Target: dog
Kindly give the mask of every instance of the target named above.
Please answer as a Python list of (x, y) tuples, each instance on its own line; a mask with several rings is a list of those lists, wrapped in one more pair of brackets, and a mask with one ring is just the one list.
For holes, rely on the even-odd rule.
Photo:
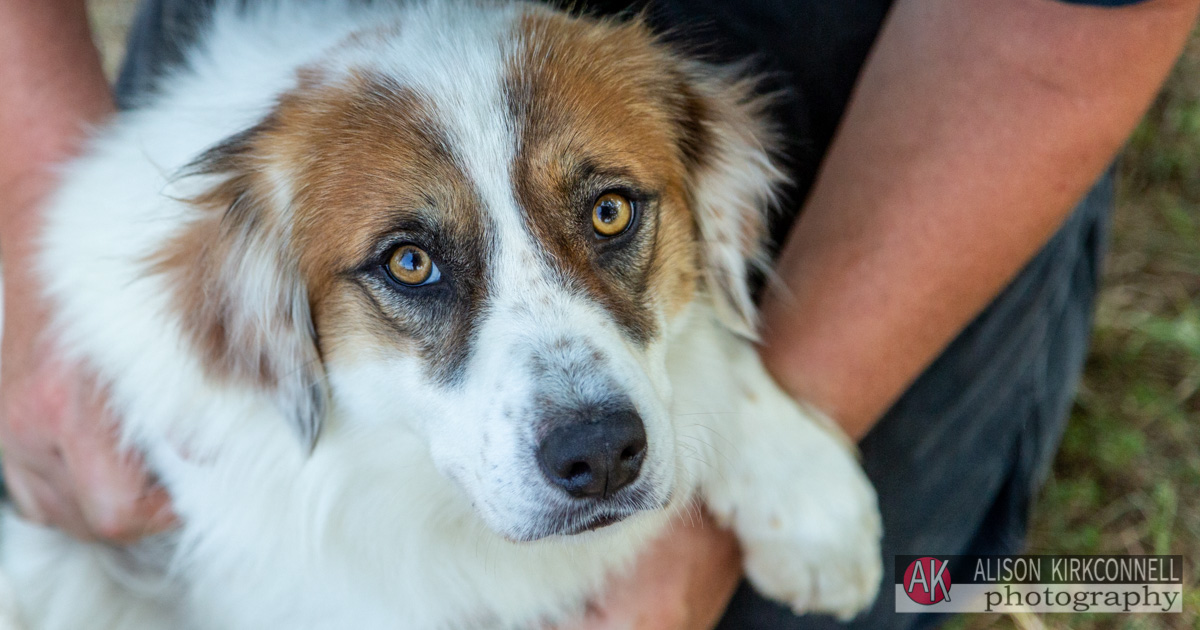
[(64, 355), (92, 367), (106, 384), (124, 444), (138, 451), (173, 498), (179, 530), (126, 548), (82, 542), (6, 514), (0, 545), (22, 623), (30, 630), (524, 628), (568, 625), (695, 501), (737, 535), (753, 586), (798, 611), (852, 616), (872, 602), (881, 579), (880, 524), (874, 493), (846, 439), (826, 419), (788, 398), (763, 367), (754, 348), (756, 314), (748, 277), (763, 262), (766, 217), (785, 178), (777, 163), (778, 138), (752, 77), (678, 53), (638, 19), (602, 19), (522, 2), (418, 1), (402, 3), (219, 2), (210, 26), (151, 96), (97, 132), (85, 155), (64, 168), (62, 185), (48, 204), (37, 264)]

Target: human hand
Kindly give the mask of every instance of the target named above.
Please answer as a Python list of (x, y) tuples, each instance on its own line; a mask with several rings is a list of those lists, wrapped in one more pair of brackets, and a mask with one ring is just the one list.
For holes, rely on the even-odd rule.
[[(46, 0), (37, 2), (0, 2), (0, 83), (6, 87), (0, 97), (0, 197), (0, 253), (3, 257), (4, 310), (3, 337), (0, 347), (0, 443), (3, 447), (3, 470), (12, 498), (25, 516), (40, 523), (57, 526), (83, 538), (126, 542), (167, 527), (173, 521), (165, 492), (151, 483), (137, 455), (120, 452), (104, 393), (85, 368), (65, 362), (55, 351), (53, 335), (46, 330), (47, 311), (40, 298), (40, 281), (30, 273), (44, 198), (56, 186), (55, 165), (78, 153), (88, 127), (102, 122), (114, 113), (114, 103), (90, 31), (86, 3), (81, 0)], [(67, 264), (83, 264), (87, 261), (63, 261)]]
[(732, 533), (717, 527), (702, 509), (677, 518), (662, 537), (652, 543), (642, 554), (631, 573), (614, 580), (600, 603), (589, 606), (583, 620), (562, 630), (695, 630), (712, 628), (720, 619), (742, 576), (741, 557), (736, 540)]
[(3, 339), (0, 345), (0, 440), (5, 483), (20, 513), (36, 523), (58, 527), (82, 539), (127, 543), (169, 527), (174, 521), (166, 492), (151, 481), (138, 455), (120, 450), (103, 389), (83, 367), (67, 363), (55, 352), (45, 330), (46, 314), (27, 272), (29, 261), (5, 254), (5, 268)]

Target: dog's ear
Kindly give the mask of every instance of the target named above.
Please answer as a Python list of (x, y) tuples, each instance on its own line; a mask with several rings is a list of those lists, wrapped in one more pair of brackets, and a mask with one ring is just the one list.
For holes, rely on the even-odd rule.
[(173, 303), (184, 333), (197, 351), (210, 377), (258, 387), (271, 393), (292, 423), (303, 445), (311, 450), (317, 440), (327, 399), (323, 367), (316, 342), (307, 291), (296, 254), (290, 250), (291, 223), (287, 216), (286, 192), (273, 185), (267, 164), (256, 152), (259, 138), (270, 128), (270, 119), (213, 147), (183, 170), (180, 181), (201, 191), (184, 199), (196, 209), (197, 217), (155, 255), (154, 270), (168, 277)]
[(750, 339), (757, 339), (757, 311), (750, 285), (750, 273), (767, 270), (768, 215), (786, 178), (776, 161), (779, 133), (765, 112), (770, 99), (757, 94), (755, 80), (741, 77), (739, 70), (682, 62), (677, 105), (678, 137), (688, 176), (691, 202), (700, 240), (702, 276), (721, 323), (734, 332)]

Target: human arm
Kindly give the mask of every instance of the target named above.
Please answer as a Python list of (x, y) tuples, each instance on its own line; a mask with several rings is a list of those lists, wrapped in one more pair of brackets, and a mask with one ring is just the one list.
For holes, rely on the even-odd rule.
[(102, 391), (83, 367), (66, 363), (55, 352), (31, 259), (39, 224), (41, 204), (55, 184), (54, 165), (78, 152), (88, 124), (101, 122), (113, 112), (112, 97), (90, 35), (85, 3), (81, 0), (0, 0), (0, 92), (0, 254), (4, 267), (4, 326), (0, 363), (0, 437), (6, 486), (23, 514), (36, 521), (61, 527), (80, 537), (126, 541), (167, 526), (172, 520), (165, 493), (150, 484), (135, 455), (119, 454)]
[(794, 397), (811, 402), (837, 420), (854, 439), (860, 438), (918, 375), (1048, 240), (1117, 152), (1153, 98), (1185, 42), (1200, 3), (1193, 0), (1155, 0), (1119, 9), (1086, 7), (1047, 0), (900, 0), (895, 6), (864, 69), (851, 103), (803, 214), (788, 239), (776, 268), (784, 289), (769, 292), (763, 303), (764, 341), (760, 354), (777, 380)]

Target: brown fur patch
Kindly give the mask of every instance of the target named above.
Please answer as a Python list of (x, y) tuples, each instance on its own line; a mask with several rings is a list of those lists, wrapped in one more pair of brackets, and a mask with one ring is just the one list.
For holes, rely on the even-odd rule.
[[(521, 20), (519, 41), (527, 43), (510, 62), (506, 87), (509, 106), (518, 126), (520, 150), (514, 170), (514, 185), (533, 231), (548, 248), (550, 258), (564, 276), (600, 302), (635, 336), (645, 340), (657, 334), (653, 307), (661, 306), (670, 317), (692, 299), (703, 263), (696, 221), (691, 209), (693, 179), (707, 162), (712, 143), (710, 102), (695, 92), (695, 77), (686, 76), (683, 65), (642, 23), (569, 17), (560, 13), (532, 10)], [(618, 251), (592, 238), (589, 215), (592, 201), (608, 188), (645, 194), (640, 206), (640, 235)]]
[[(355, 76), (347, 84), (323, 85), (319, 72), (307, 72), (301, 87), (285, 96), (268, 120), (216, 147), (196, 162), (196, 173), (219, 174), (225, 179), (193, 201), (213, 212), (189, 227), (163, 249), (155, 269), (171, 276), (177, 289), (176, 304), (197, 347), (216, 373), (236, 377), (246, 376), (247, 347), (232, 342), (230, 308), (217, 278), (197, 278), (219, 267), (213, 261), (234, 255), (236, 241), (222, 225), (255, 234), (287, 216), (285, 229), (268, 231), (286, 237), (287, 249), (279, 254), (294, 265), (306, 288), (311, 318), (323, 350), (358, 337), (360, 347), (385, 339), (390, 347), (409, 342), (445, 380), (451, 378), (465, 357), (473, 331), (473, 316), (486, 295), (483, 266), (488, 256), (489, 227), (483, 225), (475, 195), (454, 162), (446, 138), (418, 96), (382, 76)], [(387, 240), (416, 243), (431, 253), (446, 279), (441, 286), (401, 299), (383, 278), (363, 266), (387, 254), (378, 247)], [(272, 206), (270, 172), (290, 183), (288, 212)], [(256, 381), (269, 384), (272, 372), (265, 368)]]
[[(301, 270), (310, 283), (314, 321), (325, 345), (350, 342), (370, 331), (375, 343), (410, 344), (442, 381), (454, 380), (467, 356), (480, 307), (488, 294), (484, 270), (490, 254), (491, 229), (484, 222), (476, 194), (456, 163), (446, 135), (420, 96), (384, 77), (361, 74), (345, 85), (305, 96), (281, 109), (288, 118), (288, 134), (275, 139), (274, 154), (281, 156), (302, 185), (294, 192), (295, 239)], [(362, 267), (363, 261), (386, 260), (386, 251), (377, 251), (379, 243), (390, 240), (393, 245), (410, 241), (428, 251), (441, 270), (444, 281), (433, 287), (414, 289), (402, 297), (378, 275)]]
[[(235, 286), (240, 274), (252, 272), (242, 257), (274, 254), (272, 236), (287, 231), (277, 216), (262, 211), (270, 191), (256, 182), (262, 176), (254, 167), (252, 150), (255, 139), (275, 124), (272, 118), (233, 136), (203, 154), (189, 166), (186, 175), (219, 178), (218, 183), (189, 201), (206, 212), (156, 253), (151, 270), (168, 276), (175, 291), (174, 302), (185, 329), (193, 339), (206, 365), (215, 373), (272, 386), (291, 365), (279, 365), (285, 359), (269, 349), (265, 337), (283, 334), (283, 330), (265, 330), (264, 325), (281, 328), (307, 327), (307, 313), (295, 313), (296, 301), (304, 299), (289, 290), (303, 292), (304, 288), (283, 286), (279, 295), (267, 296), (267, 303), (257, 305), (270, 311), (255, 322), (245, 310), (245, 296)], [(270, 269), (270, 273), (281, 273), (282, 269)]]

